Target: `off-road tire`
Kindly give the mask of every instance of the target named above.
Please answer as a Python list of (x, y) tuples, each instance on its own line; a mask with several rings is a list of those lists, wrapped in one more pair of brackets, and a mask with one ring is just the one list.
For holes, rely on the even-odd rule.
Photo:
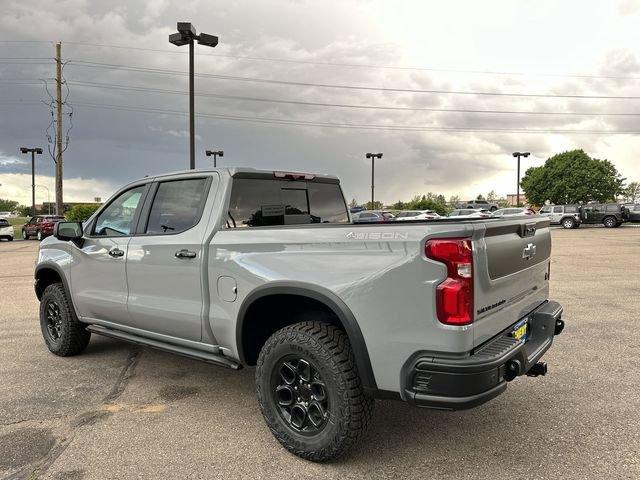
[(617, 222), (618, 221), (614, 218), (616, 217), (608, 216), (610, 217), (605, 217), (603, 220), (603, 225), (607, 228), (613, 228), (616, 226)]
[[(49, 350), (56, 355), (64, 357), (76, 355), (82, 352), (89, 344), (91, 333), (85, 329), (86, 325), (80, 322), (77, 318), (65, 291), (64, 286), (60, 283), (55, 283), (46, 287), (43, 293), (40, 304), (40, 322), (42, 334), (46, 344)], [(60, 330), (58, 338), (54, 338), (48, 326), (48, 321), (47, 317), (49, 305), (56, 304), (59, 311), (60, 323)]]
[(28, 234), (27, 235), (26, 230), (23, 229), (22, 232), (22, 236), (23, 240), (28, 240), (30, 238)]
[[(335, 326), (320, 321), (306, 321), (288, 326), (274, 333), (266, 342), (259, 355), (256, 371), (256, 382), (258, 402), (268, 427), (279, 442), (292, 453), (304, 459), (316, 462), (323, 462), (337, 458), (358, 442), (368, 428), (372, 414), (374, 402), (373, 398), (365, 394), (357, 369), (352, 349), (346, 333)], [(275, 386), (278, 374), (276, 370), (283, 360), (293, 356), (300, 357), (313, 365), (324, 383), (328, 400), (328, 418), (322, 430), (312, 435), (304, 435), (295, 429), (285, 420), (276, 401)]]
[(570, 218), (565, 218), (562, 220), (562, 224), (563, 228), (567, 229), (571, 229), (575, 228), (576, 223), (574, 219)]

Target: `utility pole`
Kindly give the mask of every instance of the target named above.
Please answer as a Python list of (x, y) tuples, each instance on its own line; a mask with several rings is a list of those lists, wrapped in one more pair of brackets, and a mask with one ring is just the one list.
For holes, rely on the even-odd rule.
[(63, 170), (62, 147), (62, 134), (63, 130), (62, 125), (62, 72), (61, 49), (61, 42), (57, 42), (56, 47), (56, 114), (57, 118), (56, 127), (56, 157), (55, 186), (56, 208), (56, 215), (64, 215), (63, 200), (63, 186), (62, 182)]
[(374, 170), (375, 158), (380, 159), (383, 157), (383, 153), (366, 153), (366, 158), (368, 159), (370, 158), (372, 162), (371, 179), (371, 210), (375, 209), (374, 202)]

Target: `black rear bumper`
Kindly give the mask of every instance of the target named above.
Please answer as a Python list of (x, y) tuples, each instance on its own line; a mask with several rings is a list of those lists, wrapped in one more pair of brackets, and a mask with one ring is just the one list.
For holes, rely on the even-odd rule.
[(434, 353), (421, 352), (413, 356), (404, 366), (402, 372), (402, 396), (409, 403), (421, 407), (450, 410), (468, 409), (479, 405), (497, 396), (505, 390), (509, 379), (529, 372), (551, 346), (555, 335), (560, 334), (565, 325), (562, 319), (562, 308), (557, 302), (548, 301), (526, 316), (529, 322), (529, 337), (526, 342), (514, 339), (508, 329), (490, 340), (475, 350), (469, 355), (448, 358)]

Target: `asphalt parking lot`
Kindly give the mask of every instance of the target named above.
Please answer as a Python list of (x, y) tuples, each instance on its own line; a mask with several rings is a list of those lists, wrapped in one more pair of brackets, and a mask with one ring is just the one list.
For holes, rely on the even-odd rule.
[(288, 454), (274, 439), (263, 421), (255, 399), (252, 368), (237, 372), (94, 335), (85, 355), (62, 359), (49, 353), (40, 337), (37, 301), (33, 292), (32, 269), (38, 245), (37, 241), (0, 242), (0, 478), (94, 479), (117, 478), (324, 478), (555, 479), (640, 479), (640, 347), (637, 322), (640, 303), (640, 228), (623, 227), (618, 229), (582, 228), (575, 230), (554, 229), (550, 296), (564, 305), (567, 327), (545, 358), (551, 371), (547, 377), (516, 379), (502, 396), (476, 409), (462, 412), (421, 411), (399, 402), (377, 400), (372, 427), (360, 447), (335, 463), (319, 466)]

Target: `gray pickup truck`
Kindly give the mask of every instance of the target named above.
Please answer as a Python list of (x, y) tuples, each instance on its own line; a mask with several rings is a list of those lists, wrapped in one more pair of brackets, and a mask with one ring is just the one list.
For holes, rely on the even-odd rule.
[(545, 375), (547, 365), (539, 360), (564, 327), (561, 305), (548, 299), (551, 243), (548, 218), (537, 217), (445, 219), (352, 225), (338, 179), (332, 176), (233, 168), (174, 173), (141, 179), (122, 188), (85, 223), (57, 222), (54, 235), (41, 242), (35, 273), (35, 291), (40, 303), (40, 325), (48, 349), (58, 356), (76, 355), (86, 348), (93, 333), (164, 350), (233, 369), (255, 365), (257, 398), (267, 424), (284, 447), (307, 460), (322, 461), (333, 459), (358, 442), (370, 421), (374, 398), (396, 398), (420, 407), (455, 410), (477, 406), (499, 395), (515, 377)]

